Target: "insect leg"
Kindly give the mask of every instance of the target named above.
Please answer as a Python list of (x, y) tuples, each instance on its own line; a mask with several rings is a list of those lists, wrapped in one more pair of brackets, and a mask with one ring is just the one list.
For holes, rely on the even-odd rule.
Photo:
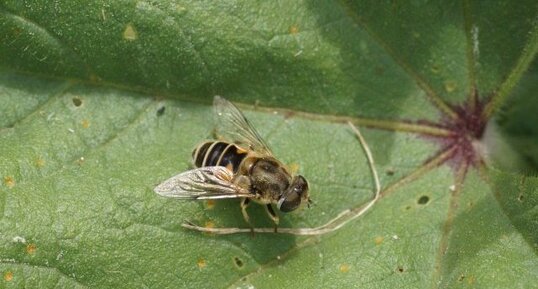
[(274, 223), (274, 231), (276, 234), (278, 226), (279, 222), (279, 218), (277, 214), (274, 211), (271, 204), (267, 204), (265, 207), (267, 213), (270, 218)]
[(253, 232), (253, 227), (250, 221), (249, 214), (248, 216), (247, 210), (246, 210), (250, 202), (250, 199), (246, 198), (242, 198), (240, 205), (242, 213), (244, 219), (250, 227), (251, 228), (251, 232)]

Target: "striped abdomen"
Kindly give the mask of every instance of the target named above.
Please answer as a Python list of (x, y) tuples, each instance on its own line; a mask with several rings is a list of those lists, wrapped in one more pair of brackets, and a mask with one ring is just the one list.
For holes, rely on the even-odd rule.
[(224, 166), (236, 173), (243, 159), (247, 156), (247, 152), (234, 144), (218, 141), (210, 141), (201, 144), (195, 148), (192, 154), (195, 167), (216, 166)]

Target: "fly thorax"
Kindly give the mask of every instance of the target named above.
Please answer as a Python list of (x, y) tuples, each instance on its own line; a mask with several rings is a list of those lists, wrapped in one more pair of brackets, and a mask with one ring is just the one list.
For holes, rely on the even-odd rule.
[(264, 159), (260, 158), (251, 166), (250, 173), (251, 185), (252, 189), (262, 194), (264, 194), (274, 200), (277, 200), (289, 186), (291, 177), (289, 175), (280, 164), (280, 163), (271, 159)]

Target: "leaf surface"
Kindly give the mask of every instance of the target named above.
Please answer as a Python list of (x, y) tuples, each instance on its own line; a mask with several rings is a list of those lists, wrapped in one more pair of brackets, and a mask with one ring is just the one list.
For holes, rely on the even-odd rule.
[[(520, 117), (537, 104), (532, 95), (536, 66), (533, 62), (538, 47), (537, 6), (531, 1), (515, 5), (509, 1), (444, 3), (356, 1), (267, 1), (185, 2), (105, 1), (85, 2), (5, 1), (0, 4), (0, 256), (1, 287), (78, 288), (436, 288), (530, 288), (538, 283), (538, 212), (538, 178), (499, 171), (487, 160), (499, 141), (484, 136), (498, 115), (510, 149), (525, 147), (522, 158), (532, 165), (538, 157), (530, 144), (537, 139), (532, 118)], [(170, 176), (189, 169), (192, 149), (212, 134), (211, 98), (217, 93), (237, 103), (280, 159), (309, 179), (314, 207), (281, 216), (281, 227), (311, 227), (323, 224), (343, 210), (361, 206), (371, 198), (373, 185), (365, 157), (346, 120), (360, 126), (373, 152), (383, 187), (383, 198), (365, 216), (326, 236), (302, 237), (274, 234), (216, 236), (184, 230), (179, 226), (185, 219), (207, 226), (245, 227), (237, 201), (185, 202), (157, 197), (152, 188)], [(248, 209), (256, 226), (271, 226), (262, 207), (253, 205)]]

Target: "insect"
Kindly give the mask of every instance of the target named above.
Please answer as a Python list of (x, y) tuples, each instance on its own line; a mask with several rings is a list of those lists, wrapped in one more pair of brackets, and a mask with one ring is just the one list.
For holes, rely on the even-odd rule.
[[(346, 210), (324, 225), (316, 228), (278, 228), (279, 218), (273, 207), (284, 213), (293, 211), (305, 204), (310, 205), (309, 188), (308, 183), (303, 176), (291, 174), (284, 164), (275, 158), (268, 146), (237, 107), (230, 102), (216, 95), (213, 102), (215, 120), (216, 120), (218, 140), (204, 142), (197, 146), (192, 153), (192, 158), (195, 168), (172, 177), (155, 187), (154, 191), (161, 196), (187, 200), (211, 200), (236, 198), (241, 200), (240, 204), (243, 217), (251, 229), (229, 228), (208, 228), (197, 226), (189, 222), (182, 224), (187, 228), (220, 234), (225, 234), (247, 232), (277, 232), (304, 235), (320, 234), (335, 230), (364, 212), (350, 210)], [(274, 228), (254, 228), (251, 224), (247, 211), (247, 207), (251, 201), (264, 205), (267, 213), (274, 224)], [(379, 184), (368, 147), (363, 145), (376, 180), (376, 194), (371, 204), (365, 207), (365, 212), (379, 197)], [(365, 144), (360, 133), (353, 125), (349, 123), (361, 141), (361, 144)]]
[(248, 205), (252, 201), (265, 205), (266, 212), (277, 227), (279, 219), (272, 206), (283, 212), (290, 212), (296, 210), (302, 204), (309, 203), (308, 183), (304, 177), (300, 175), (293, 176), (282, 162), (276, 159), (267, 145), (236, 106), (217, 95), (214, 99), (214, 109), (217, 123), (220, 127), (217, 132), (224, 140), (207, 141), (197, 146), (192, 153), (193, 163), (197, 168), (172, 177), (155, 188), (155, 192), (163, 196), (184, 199), (202, 200), (213, 199), (240, 198), (242, 214), (246, 222), (250, 224), (250, 219), (246, 210)]

